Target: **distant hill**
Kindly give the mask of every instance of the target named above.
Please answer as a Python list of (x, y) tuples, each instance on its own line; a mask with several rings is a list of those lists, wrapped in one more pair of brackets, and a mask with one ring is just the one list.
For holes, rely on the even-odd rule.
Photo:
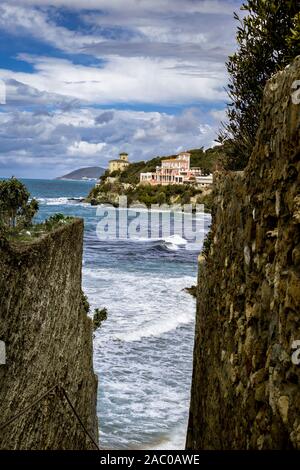
[(60, 177), (55, 178), (61, 180), (65, 179), (76, 180), (97, 179), (105, 172), (105, 169), (101, 167), (87, 167), (83, 168), (80, 168)]

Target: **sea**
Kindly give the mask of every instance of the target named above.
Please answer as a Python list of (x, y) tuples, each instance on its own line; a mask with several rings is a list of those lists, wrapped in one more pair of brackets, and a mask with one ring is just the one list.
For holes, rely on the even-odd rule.
[[(97, 408), (101, 449), (184, 449), (188, 418), (192, 368), (195, 315), (195, 299), (183, 289), (196, 284), (198, 254), (201, 247), (189, 249), (181, 233), (169, 238), (163, 236), (149, 239), (144, 232), (128, 239), (110, 236), (100, 237), (97, 228), (101, 218), (98, 209), (82, 201), (95, 183), (90, 181), (50, 180), (27, 179), (23, 181), (33, 197), (39, 199), (40, 209), (36, 220), (41, 221), (56, 213), (84, 218), (83, 288), (93, 309), (107, 307), (108, 316), (94, 336), (94, 368), (99, 380)], [(210, 216), (202, 213), (202, 229), (204, 236), (210, 226)], [(159, 219), (158, 224), (164, 223)]]

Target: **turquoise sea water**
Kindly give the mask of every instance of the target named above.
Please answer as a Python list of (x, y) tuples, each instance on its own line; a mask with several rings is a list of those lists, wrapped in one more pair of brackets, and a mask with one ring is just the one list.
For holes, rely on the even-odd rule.
[[(94, 207), (71, 199), (85, 197), (94, 183), (88, 182), (41, 180), (23, 180), (33, 196), (40, 200), (39, 220), (59, 212), (84, 218), (85, 224), (83, 274), (83, 287), (92, 307), (108, 307), (108, 319), (96, 333), (94, 341), (94, 368), (99, 377), (98, 410), (101, 446), (108, 449), (129, 449), (184, 448), (187, 422), (191, 379), (195, 308), (195, 300), (182, 289), (195, 284), (198, 252), (165, 243), (164, 239), (148, 240), (144, 237), (128, 240), (99, 240), (96, 233), (96, 226), (100, 219)], [(204, 216), (206, 232), (210, 222), (209, 216)]]

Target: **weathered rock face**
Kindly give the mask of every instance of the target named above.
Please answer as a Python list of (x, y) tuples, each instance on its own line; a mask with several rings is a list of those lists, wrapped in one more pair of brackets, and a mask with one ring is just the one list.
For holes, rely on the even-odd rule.
[(300, 366), (292, 363), (292, 345), (295, 340), (300, 340), (300, 182), (299, 177), (300, 161), (300, 105), (292, 94), (292, 85), (295, 80), (300, 80), (300, 56), (294, 64), (270, 80), (265, 91), (263, 111), (257, 142), (250, 161), (244, 173), (220, 175), (216, 182), (212, 228), (212, 240), (208, 254), (199, 258), (199, 273), (194, 365), (187, 447), (194, 449), (300, 449)]
[[(97, 439), (96, 394), (97, 384), (92, 365), (92, 330), (91, 321), (87, 316), (82, 302), (81, 279), (83, 224), (80, 220), (76, 220), (26, 246), (0, 251), (0, 339), (6, 343), (7, 365), (0, 365), (0, 426), (21, 411), (55, 384), (60, 383), (64, 388), (89, 432)], [(60, 398), (56, 393), (52, 393), (0, 432), (0, 449), (96, 449), (86, 436), (64, 398)]]

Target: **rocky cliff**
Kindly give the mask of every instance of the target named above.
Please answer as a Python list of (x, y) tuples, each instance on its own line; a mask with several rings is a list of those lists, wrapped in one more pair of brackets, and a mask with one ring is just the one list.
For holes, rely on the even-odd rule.
[[(57, 384), (63, 387), (88, 431), (97, 441), (96, 394), (97, 384), (92, 365), (92, 332), (91, 321), (88, 317), (84, 308), (81, 287), (83, 224), (79, 219), (74, 221), (45, 235), (30, 243), (19, 243), (1, 250), (0, 257), (0, 340), (4, 341), (6, 346), (6, 365), (0, 365), (0, 427)], [(66, 399), (59, 388), (54, 390), (13, 422), (0, 431), (0, 449), (95, 449), (95, 446), (83, 430)]]
[(191, 449), (300, 449), (300, 366), (292, 362), (293, 342), (300, 339), (300, 182), (299, 178), (300, 160), (300, 93), (295, 91), (296, 80), (300, 80), (300, 56), (292, 65), (272, 78), (266, 86), (261, 123), (252, 157), (244, 173), (219, 174), (214, 190), (214, 204), (210, 247), (206, 247), (206, 253), (199, 257), (199, 276), (193, 377), (187, 445)]

